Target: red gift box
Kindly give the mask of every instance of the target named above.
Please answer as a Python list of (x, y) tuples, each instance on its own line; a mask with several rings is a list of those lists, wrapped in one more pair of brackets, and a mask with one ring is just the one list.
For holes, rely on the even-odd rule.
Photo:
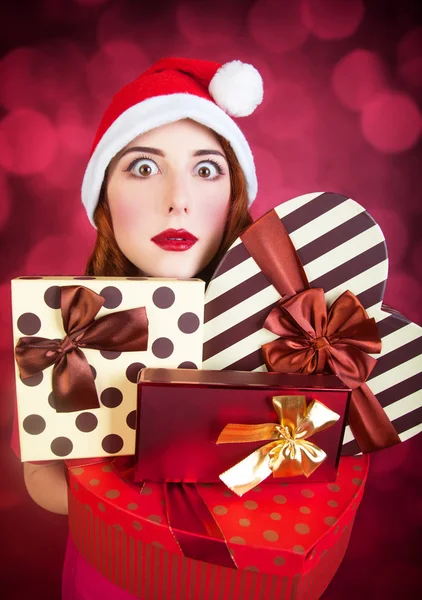
[(233, 600), (237, 598), (253, 598), (257, 600), (315, 600), (320, 597), (334, 575), (345, 553), (357, 508), (363, 495), (369, 460), (367, 456), (341, 458), (336, 483), (262, 485), (241, 499), (221, 484), (199, 484), (197, 489), (221, 530), (237, 568), (228, 568), (184, 557), (168, 525), (166, 513), (164, 485), (154, 483), (138, 486), (133, 483), (133, 468), (124, 469), (121, 457), (113, 461), (69, 468), (69, 510), (70, 532), (81, 554), (107, 578), (121, 588), (144, 600), (169, 600), (185, 598), (212, 600)]
[[(316, 400), (335, 413), (334, 418), (338, 420), (309, 437), (309, 441), (325, 452), (327, 456), (308, 477), (300, 475), (288, 479), (283, 477), (283, 481), (312, 482), (335, 480), (345, 424), (350, 391), (335, 375), (316, 375), (238, 372), (234, 371), (208, 371), (148, 368), (140, 373), (138, 387), (137, 460), (135, 468), (135, 480), (158, 482), (196, 482), (211, 483), (220, 482), (219, 476), (274, 438), (263, 438), (259, 441), (247, 441), (240, 443), (215, 443), (228, 423), (239, 423), (243, 425), (278, 423), (271, 398), (278, 396), (304, 396), (308, 404)], [(265, 479), (267, 483), (279, 484), (281, 480), (276, 474)]]

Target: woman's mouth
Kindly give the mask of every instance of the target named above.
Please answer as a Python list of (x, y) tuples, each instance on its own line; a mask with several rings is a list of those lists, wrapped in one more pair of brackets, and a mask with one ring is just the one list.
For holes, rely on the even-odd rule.
[(174, 229), (168, 229), (151, 238), (154, 243), (162, 249), (166, 251), (185, 251), (191, 248), (198, 240), (193, 234), (183, 229), (176, 230)]

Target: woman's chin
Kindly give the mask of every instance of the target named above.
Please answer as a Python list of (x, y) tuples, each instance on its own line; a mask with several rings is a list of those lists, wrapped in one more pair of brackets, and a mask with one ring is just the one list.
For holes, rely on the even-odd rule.
[(150, 268), (140, 267), (140, 273), (145, 276), (151, 277), (168, 278), (178, 278), (187, 279), (195, 277), (198, 272), (201, 271), (201, 265), (193, 264), (189, 264), (181, 258), (177, 260), (172, 260), (162, 264), (151, 265)]

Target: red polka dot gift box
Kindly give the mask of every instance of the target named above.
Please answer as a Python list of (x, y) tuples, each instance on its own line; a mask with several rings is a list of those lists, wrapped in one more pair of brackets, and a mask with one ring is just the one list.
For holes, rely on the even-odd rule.
[[(382, 303), (387, 278), (388, 266), (386, 243), (381, 229), (365, 209), (352, 199), (335, 193), (310, 193), (284, 202), (253, 223), (230, 247), (217, 268), (207, 288), (205, 298), (203, 368), (215, 370), (274, 371), (285, 373), (334, 373), (353, 390), (341, 454), (349, 455), (381, 449), (404, 441), (422, 431), (421, 414), (422, 328)], [(401, 290), (405, 295), (413, 290)]]
[[(143, 600), (173, 600), (185, 598), (207, 600), (227, 600), (250, 598), (254, 600), (316, 600), (321, 596), (337, 570), (346, 551), (356, 512), (362, 497), (368, 469), (368, 455), (341, 458), (336, 483), (280, 483), (276, 485), (262, 484), (240, 498), (222, 484), (196, 484), (195, 492), (216, 524), (201, 535), (169, 528), (169, 495), (166, 486), (158, 483), (136, 484), (133, 479), (133, 466), (124, 463), (123, 457), (99, 464), (88, 464), (69, 468), (69, 518), (71, 535), (80, 552), (95, 568), (116, 585)], [(212, 552), (207, 560), (199, 560), (185, 555), (175, 536), (184, 535), (184, 547), (196, 547), (197, 541), (224, 545), (230, 562), (224, 565), (214, 561)], [(189, 487), (183, 495), (185, 503), (189, 498)], [(189, 484), (180, 484), (183, 490)]]
[(139, 371), (146, 366), (177, 368), (200, 368), (202, 359), (204, 283), (201, 279), (187, 280), (152, 278), (84, 277), (23, 277), (12, 280), (13, 333), (15, 346), (16, 382), (21, 461), (41, 461), (66, 457), (72, 459), (135, 454), (137, 379)]

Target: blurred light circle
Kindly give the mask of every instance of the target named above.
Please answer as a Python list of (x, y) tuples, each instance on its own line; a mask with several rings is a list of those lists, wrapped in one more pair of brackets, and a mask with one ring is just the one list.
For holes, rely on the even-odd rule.
[(139, 76), (149, 65), (149, 59), (140, 47), (130, 42), (114, 40), (104, 44), (103, 48), (92, 57), (86, 66), (86, 79), (90, 90), (93, 96), (102, 101), (109, 103), (113, 95), (125, 85)]
[(188, 40), (193, 44), (201, 46), (217, 44), (226, 44), (228, 39), (231, 39), (238, 34), (242, 21), (239, 17), (239, 7), (238, 3), (231, 3), (226, 0), (214, 0), (211, 6), (208, 0), (184, 0), (176, 7), (176, 21), (179, 32)]
[(339, 2), (339, 0), (301, 0), (303, 22), (316, 37), (326, 40), (335, 39), (342, 39), (351, 36), (358, 28), (363, 18), (365, 10), (363, 0), (347, 0), (347, 2)]
[[(112, 41), (124, 41), (132, 43), (138, 46), (145, 46), (144, 37), (146, 33), (156, 38), (160, 41), (164, 36), (165, 26), (162, 11), (149, 11), (145, 6), (145, 2), (113, 2), (103, 10), (97, 21), (97, 41), (100, 48), (105, 44)], [(174, 27), (174, 22), (172, 22), (172, 27)]]
[(7, 180), (5, 175), (0, 171), (0, 230), (5, 226), (9, 217), (11, 209), (11, 197), (9, 188)]
[(344, 105), (353, 110), (359, 110), (377, 94), (383, 90), (385, 82), (384, 68), (379, 57), (375, 53), (368, 51), (359, 49), (353, 51), (341, 59), (334, 68), (332, 75), (332, 86), (337, 96)]
[(62, 104), (58, 112), (56, 120), (57, 126), (57, 132), (58, 138), (61, 144), (70, 151), (75, 154), (81, 155), (87, 158), (92, 144), (93, 134), (91, 130), (86, 126), (79, 109), (79, 103), (77, 99), (75, 101)]
[(20, 108), (29, 108), (35, 106), (39, 93), (38, 84), (38, 78), (40, 67), (48, 58), (46, 54), (37, 49), (21, 47), (11, 51), (4, 57), (0, 63), (0, 103), (9, 110)]
[(422, 87), (422, 27), (417, 27), (406, 33), (400, 41), (397, 48), (398, 66), (398, 70), (402, 78), (410, 85), (416, 87)]
[[(394, 553), (394, 563), (392, 563), (393, 568), (385, 568), (377, 569), (375, 577), (376, 584), (371, 595), (371, 600), (385, 600), (389, 598), (416, 599), (420, 593), (420, 564), (409, 564), (409, 559), (406, 552), (411, 552), (411, 545), (406, 544), (405, 539), (409, 537), (408, 543), (420, 532), (422, 523), (418, 519), (414, 519), (409, 523), (404, 520), (403, 508), (399, 507), (402, 509), (398, 511), (396, 521), (394, 524), (399, 530), (385, 537), (385, 541), (391, 549), (396, 548), (403, 550)], [(416, 552), (417, 542), (414, 542)], [(407, 526), (411, 530), (408, 534)], [(365, 539), (365, 543), (368, 536), (366, 534)]]
[(39, 48), (30, 48), (22, 47), (9, 52), (0, 63), (0, 79), (2, 83), (0, 90), (0, 103), (10, 110), (21, 108), (55, 109), (62, 101), (71, 95), (80, 82), (84, 61), (83, 54), (76, 44), (65, 39), (59, 39), (46, 41)]
[(50, 198), (54, 201), (56, 190), (60, 190), (73, 192), (77, 198), (80, 193), (80, 189), (86, 162), (83, 159), (68, 151), (66, 147), (60, 145), (56, 154), (48, 169), (39, 176), (43, 181), (36, 184), (32, 181), (32, 185), (37, 191), (37, 193)]
[(385, 303), (394, 308), (406, 316), (410, 320), (418, 324), (422, 324), (422, 286), (419, 280), (413, 276), (396, 269), (397, 270), (391, 270), (387, 282), (385, 298)]
[(403, 36), (398, 44), (397, 53), (399, 61), (404, 61), (413, 58), (418, 57), (422, 57), (422, 25), (409, 31)]
[[(410, 232), (406, 222), (402, 215), (396, 210), (384, 208), (375, 208), (370, 211), (372, 216), (381, 228), (384, 234), (386, 240), (388, 253), (389, 263), (392, 266), (399, 264), (405, 256), (409, 243)], [(400, 208), (401, 212), (404, 209)]]
[[(418, 280), (422, 281), (422, 237), (416, 243), (413, 249), (411, 260), (412, 268), (414, 273)], [(421, 220), (422, 215), (420, 214), (417, 218), (422, 226), (422, 218)]]
[(94, 7), (99, 6), (108, 2), (110, 1), (108, 0), (74, 0), (75, 3), (80, 5), (83, 6), (89, 7), (93, 6)]
[(49, 119), (39, 112), (27, 109), (19, 109), (8, 114), (0, 123), (0, 163), (7, 171), (20, 175), (28, 175), (42, 172), (46, 169), (54, 158), (57, 147), (57, 138), (55, 129)]
[[(74, 275), (80, 273), (84, 265), (79, 254), (80, 250), (80, 241), (78, 237), (67, 234), (57, 234), (48, 236), (40, 240), (32, 249), (28, 255), (25, 265), (25, 274), (32, 275)], [(83, 258), (87, 259), (88, 255)]]
[(12, 322), (11, 295), (10, 282), (8, 281), (7, 283), (0, 285), (0, 349), (8, 350), (11, 349), (13, 341)]
[(416, 58), (409, 59), (405, 61), (399, 66), (399, 70), (400, 74), (407, 83), (412, 86), (417, 87), (422, 87), (422, 57), (414, 57)]
[(272, 100), (262, 113), (258, 116), (258, 123), (262, 131), (267, 135), (278, 140), (282, 140), (297, 139), (306, 134), (314, 123), (315, 119), (315, 108), (308, 92), (305, 88), (294, 82), (284, 81), (275, 86)]
[(415, 102), (410, 96), (403, 93), (389, 92), (379, 94), (364, 106), (361, 115), (361, 126), (364, 137), (373, 147), (382, 152), (391, 153), (404, 151), (413, 147), (418, 140), (421, 132), (422, 121), (420, 112)]
[(371, 472), (377, 475), (371, 482), (372, 486), (378, 487), (378, 483), (381, 485), (387, 485), (393, 479), (392, 475), (402, 476), (404, 474), (411, 450), (408, 444), (402, 444), (386, 449), (380, 454), (374, 454), (374, 459), (371, 463)]
[(283, 175), (281, 165), (279, 159), (268, 149), (254, 143), (254, 157), (256, 166), (259, 185), (258, 199), (259, 203), (259, 211), (265, 212), (273, 208), (279, 203), (279, 192), (283, 179)]
[(275, 2), (272, 0), (259, 0), (251, 7), (248, 17), (248, 24), (250, 33), (253, 39), (263, 48), (268, 51), (278, 53), (288, 52), (301, 46), (305, 41), (310, 33), (302, 21), (300, 4), (297, 2)]
[(73, 96), (74, 92), (79, 89), (83, 81), (83, 70), (86, 62), (86, 58), (80, 47), (72, 41), (65, 38), (51, 39), (44, 41), (40, 47), (47, 59), (41, 63), (37, 79), (37, 84), (41, 102), (52, 108), (57, 109), (60, 103)]

